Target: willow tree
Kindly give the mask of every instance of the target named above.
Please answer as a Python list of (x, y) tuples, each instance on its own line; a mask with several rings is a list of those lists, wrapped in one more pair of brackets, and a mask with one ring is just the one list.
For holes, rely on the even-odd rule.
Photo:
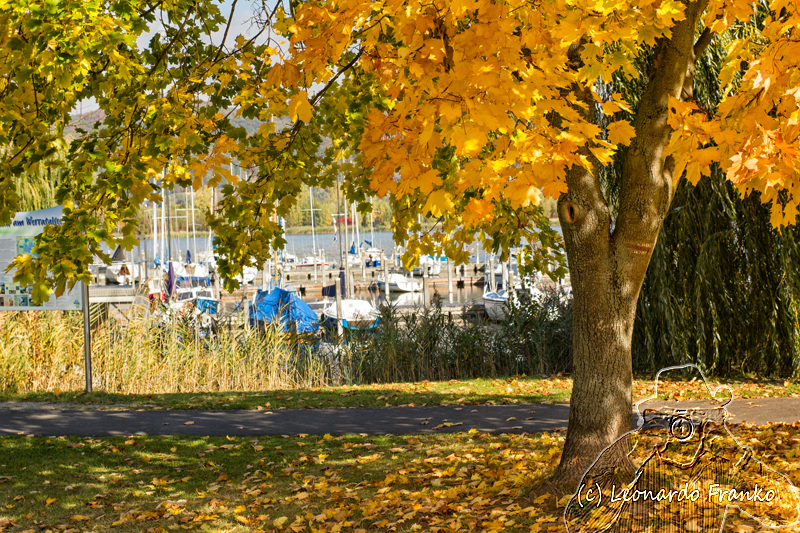
[(786, 378), (796, 375), (800, 353), (797, 300), (800, 293), (800, 252), (797, 227), (780, 231), (771, 226), (769, 207), (761, 203), (755, 194), (741, 198), (718, 170), (694, 185), (683, 182), (678, 186), (672, 208), (666, 219), (650, 263), (640, 295), (633, 337), (633, 370), (655, 372), (664, 367), (688, 363), (698, 364), (708, 375), (735, 376), (745, 373), (761, 377)]
[[(678, 179), (697, 180), (717, 163), (741, 191), (758, 190), (771, 207), (773, 225), (793, 222), (797, 213), (798, 102), (799, 12), (792, 1), (754, 2), (739, 0), (319, 0), (278, 5), (255, 16), (256, 30), (239, 35), (234, 12), (224, 16), (213, 0), (175, 0), (167, 4), (135, 0), (0, 2), (0, 92), (5, 110), (0, 116), (0, 222), (7, 222), (18, 204), (11, 175), (34, 171), (65, 143), (64, 130), (78, 102), (93, 97), (103, 112), (70, 143), (60, 198), (66, 207), (64, 225), (44, 231), (34, 256), (16, 260), (16, 279), (33, 285), (35, 299), (87, 277), (92, 254), (102, 255), (99, 243), (135, 245), (135, 210), (144, 200), (158, 200), (164, 188), (226, 181), (221, 207), (211, 222), (223, 257), (219, 269), (229, 278), (245, 264), (264, 262), (284, 241), (272, 214), (286, 214), (305, 185), (328, 186), (343, 177), (347, 194), (367, 208), (367, 196), (390, 196), (394, 211), (392, 226), (396, 239), (412, 237), (406, 259), (437, 248), (463, 262), (476, 235), (502, 254), (525, 240), (542, 244), (530, 250), (528, 264), (560, 275), (560, 258), (547, 253), (558, 241), (538, 206), (544, 194), (556, 196), (574, 295), (574, 383), (567, 440), (556, 479), (566, 483), (576, 479), (605, 446), (631, 427), (631, 337), (638, 293)], [(763, 13), (761, 30), (732, 40), (719, 75), (725, 98), (713, 113), (700, 107), (693, 99), (694, 67), (712, 41), (758, 11)], [(615, 219), (601, 177), (611, 162), (621, 167)], [(635, 111), (611, 79), (637, 83), (642, 87)], [(257, 118), (265, 122), (254, 136), (230, 124), (234, 117)], [(421, 234), (415, 220), (421, 214), (439, 219), (435, 229)], [(226, 170), (232, 158), (250, 170), (240, 181)], [(636, 67), (651, 57), (645, 77)], [(121, 238), (109, 231), (119, 223)]]

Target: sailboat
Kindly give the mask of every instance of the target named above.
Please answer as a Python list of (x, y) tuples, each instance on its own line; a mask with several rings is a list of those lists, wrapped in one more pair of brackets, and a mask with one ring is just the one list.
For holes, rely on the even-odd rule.
[(328, 268), (329, 263), (325, 261), (320, 257), (319, 258), (316, 254), (312, 256), (307, 256), (301, 261), (296, 264), (295, 269), (312, 269), (316, 267), (319, 268)]
[[(416, 292), (422, 290), (422, 282), (398, 273), (390, 273), (388, 276), (389, 292)], [(377, 279), (378, 291), (384, 291), (387, 281), (382, 276)]]
[(369, 302), (364, 300), (350, 299), (345, 299), (341, 301), (342, 316), (338, 318), (336, 301), (332, 302), (323, 309), (323, 319), (327, 325), (335, 327), (338, 320), (341, 318), (344, 329), (365, 329), (373, 327), (377, 324), (381, 313)]
[(328, 265), (318, 253), (316, 244), (315, 227), (315, 219), (314, 212), (321, 210), (313, 208), (313, 188), (309, 186), (309, 194), (310, 206), (307, 211), (310, 211), (311, 218), (312, 238), (312, 251), (313, 255), (307, 256), (297, 263), (295, 267), (296, 269), (317, 268), (326, 268)]
[[(362, 253), (368, 267), (377, 267), (381, 266), (380, 256), (381, 257), (382, 250), (374, 245), (375, 241), (373, 217), (374, 207), (374, 198), (371, 198), (372, 210), (370, 213), (370, 227), (371, 241), (364, 240), (362, 244)], [(363, 246), (367, 245), (365, 249)]]
[(413, 274), (415, 275), (422, 276), (425, 272), (426, 266), (429, 275), (439, 275), (442, 271), (442, 261), (429, 256), (421, 256), (419, 259), (419, 266), (413, 268)]
[(124, 252), (118, 245), (112, 257), (112, 261), (111, 265), (107, 266), (105, 271), (106, 281), (111, 283), (125, 285), (132, 284), (135, 279), (139, 279), (140, 275), (140, 266), (132, 262), (126, 260)]

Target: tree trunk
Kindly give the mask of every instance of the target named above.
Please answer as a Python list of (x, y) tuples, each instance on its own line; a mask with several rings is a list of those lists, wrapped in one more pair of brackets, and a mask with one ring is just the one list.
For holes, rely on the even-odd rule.
[[(577, 203), (562, 201), (559, 210), (569, 263), (573, 297), (573, 389), (571, 398), (568, 433), (560, 465), (552, 481), (569, 491), (605, 448), (632, 428), (632, 369), (631, 342), (637, 301), (656, 236), (649, 241), (640, 240), (634, 245), (627, 243), (621, 245), (608, 231), (607, 214), (604, 224), (594, 216), (581, 217)], [(624, 454), (617, 458), (618, 465), (626, 471), (633, 466)]]
[[(656, 48), (654, 71), (641, 96), (634, 121), (636, 134), (622, 161), (618, 214), (613, 229), (611, 215), (598, 175), (581, 166), (569, 168), (566, 177), (568, 192), (559, 199), (559, 216), (564, 237), (573, 291), (573, 386), (567, 435), (561, 461), (552, 481), (562, 489), (575, 489), (579, 480), (604, 449), (632, 428), (632, 369), (631, 342), (637, 301), (651, 255), (674, 192), (673, 173), (675, 166), (673, 157), (664, 155), (672, 132), (668, 122), (670, 97), (683, 100), (692, 97), (694, 64), (712, 39), (708, 28), (696, 40), (694, 31), (709, 0), (685, 1), (684, 19), (675, 24), (668, 39), (664, 37)], [(588, 121), (595, 122), (596, 102), (588, 88), (572, 85), (572, 92), (584, 105), (574, 107)], [(627, 446), (617, 446), (613, 463), (624, 472), (632, 469)], [(570, 67), (576, 70), (582, 66), (581, 51), (588, 39), (584, 38), (569, 49)], [(584, 158), (600, 168), (587, 147), (579, 149)]]

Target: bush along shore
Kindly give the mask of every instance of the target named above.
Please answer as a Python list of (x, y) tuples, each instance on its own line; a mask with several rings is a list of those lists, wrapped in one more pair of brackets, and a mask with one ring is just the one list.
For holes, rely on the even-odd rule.
[[(568, 400), (571, 392), (571, 305), (553, 298), (509, 307), (507, 320), (497, 323), (459, 318), (451, 320), (435, 306), (416, 314), (413, 320), (401, 316), (392, 307), (383, 307), (379, 326), (368, 332), (356, 332), (339, 339), (324, 333), (310, 337), (282, 333), (275, 324), (259, 330), (221, 328), (213, 337), (201, 338), (191, 322), (166, 324), (151, 317), (130, 317), (127, 321), (105, 320), (93, 314), (93, 393), (84, 393), (83, 341), (80, 312), (10, 312), (0, 314), (0, 401), (38, 401), (109, 406), (121, 405), (146, 408), (200, 409), (247, 409), (398, 406), (405, 405), (480, 404)], [(735, 397), (798, 396), (800, 387), (788, 378), (768, 379), (737, 375), (724, 380), (733, 390)], [(676, 381), (667, 385), (673, 398), (706, 397), (705, 383)], [(648, 372), (634, 379), (634, 398), (652, 394), (653, 374)]]
[[(508, 319), (496, 325), (483, 320), (449, 319), (437, 305), (417, 313), (413, 320), (402, 319), (393, 307), (383, 307), (378, 326), (369, 331), (352, 333), (339, 338), (325, 334), (306, 336), (281, 332), (277, 323), (258, 329), (220, 329), (211, 337), (201, 337), (191, 321), (166, 323), (153, 317), (133, 316), (126, 320), (94, 320), (92, 325), (93, 389), (113, 394), (187, 393), (221, 391), (252, 391), (333, 386), (488, 378), (501, 376), (554, 374), (569, 371), (571, 322), (571, 306), (554, 298), (510, 307)], [(0, 391), (26, 393), (81, 390), (84, 386), (82, 317), (78, 312), (12, 312), (0, 314)]]

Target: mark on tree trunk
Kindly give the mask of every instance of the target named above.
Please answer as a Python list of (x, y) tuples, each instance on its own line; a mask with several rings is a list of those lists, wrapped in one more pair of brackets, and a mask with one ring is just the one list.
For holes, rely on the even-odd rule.
[(652, 247), (648, 245), (626, 244), (627, 247), (637, 252), (642, 253), (649, 253)]
[(580, 211), (578, 205), (572, 202), (565, 202), (562, 207), (562, 215), (565, 221), (570, 224), (574, 223), (577, 219), (578, 215)]

